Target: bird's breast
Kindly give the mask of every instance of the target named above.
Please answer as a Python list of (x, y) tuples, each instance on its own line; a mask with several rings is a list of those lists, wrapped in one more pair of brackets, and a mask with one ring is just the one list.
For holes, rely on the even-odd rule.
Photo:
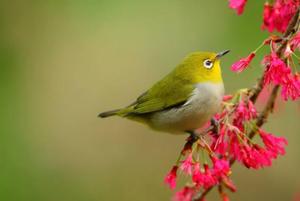
[(203, 126), (220, 108), (222, 99), (224, 92), (224, 88), (223, 83), (197, 83), (190, 97), (183, 106), (171, 109), (154, 114), (152, 120), (152, 127), (158, 130), (168, 131), (175, 133), (181, 133), (188, 130), (194, 130)]
[(215, 106), (215, 104), (219, 105), (221, 101), (224, 94), (224, 88), (223, 83), (199, 83), (197, 84), (196, 84), (192, 94), (188, 100), (184, 105), (192, 105), (192, 107), (198, 107), (202, 108), (203, 106), (203, 104), (211, 107)]

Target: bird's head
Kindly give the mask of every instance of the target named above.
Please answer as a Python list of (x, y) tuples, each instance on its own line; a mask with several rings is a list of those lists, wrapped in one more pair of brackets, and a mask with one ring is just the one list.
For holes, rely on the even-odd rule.
[(223, 82), (222, 79), (220, 64), (220, 58), (229, 52), (229, 50), (227, 50), (219, 53), (209, 52), (196, 52), (189, 54), (177, 68), (176, 70), (176, 74), (181, 77), (181, 79), (189, 80), (190, 81), (194, 83), (210, 82), (214, 83), (218, 83)]

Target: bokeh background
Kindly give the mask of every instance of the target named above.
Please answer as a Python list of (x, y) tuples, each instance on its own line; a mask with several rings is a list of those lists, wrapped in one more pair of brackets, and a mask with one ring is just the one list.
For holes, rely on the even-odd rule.
[[(1, 114), (0, 145), (0, 200), (11, 201), (120, 201), (141, 201), (170, 200), (172, 192), (163, 184), (163, 178), (175, 161), (184, 142), (185, 136), (173, 136), (152, 131), (142, 125), (119, 118), (102, 119), (96, 118), (99, 112), (123, 106), (131, 102), (141, 93), (173, 68), (189, 52), (200, 50), (220, 51), (226, 49), (232, 50), (223, 61), (223, 73), (227, 93), (233, 92), (239, 88), (252, 86), (262, 70), (259, 66), (261, 55), (256, 59), (252, 67), (243, 74), (235, 75), (229, 69), (230, 64), (257, 47), (267, 34), (260, 30), (263, 1), (248, 1), (245, 14), (239, 17), (229, 8), (226, 1), (212, 0), (208, 1), (200, 0), (155, 0), (149, 1), (127, 0), (47, 0), (7, 1), (1, 0), (0, 5), (0, 93)], [(288, 103), (281, 106), (277, 114), (272, 115), (265, 129), (276, 134), (286, 136), (289, 141), (286, 156), (277, 159), (272, 167), (257, 171), (251, 171), (239, 166), (234, 166), (233, 177), (239, 191), (231, 195), (232, 200), (247, 201), (274, 201), (291, 200), (300, 191), (299, 104)], [(207, 200), (218, 200), (217, 193), (211, 193)]]

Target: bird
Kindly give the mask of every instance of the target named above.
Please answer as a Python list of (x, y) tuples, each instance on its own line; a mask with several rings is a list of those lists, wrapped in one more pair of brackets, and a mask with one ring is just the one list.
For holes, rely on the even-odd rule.
[(181, 134), (188, 133), (195, 136), (195, 130), (205, 125), (221, 108), (222, 99), (224, 94), (224, 87), (220, 63), (221, 58), (231, 50), (226, 50), (218, 53), (212, 52), (193, 52), (186, 56), (180, 64), (176, 66), (173, 70), (136, 99), (132, 104), (122, 108), (101, 113), (97, 116), (103, 118), (114, 116), (119, 116), (145, 124), (155, 130), (175, 134)]

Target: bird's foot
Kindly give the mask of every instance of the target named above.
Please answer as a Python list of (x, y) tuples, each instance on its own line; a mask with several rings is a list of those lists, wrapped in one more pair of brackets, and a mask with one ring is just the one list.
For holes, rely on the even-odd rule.
[(193, 131), (185, 131), (191, 135), (187, 138), (187, 142), (186, 142), (182, 151), (181, 154), (184, 155), (192, 150), (192, 148), (193, 144), (199, 140), (200, 138), (198, 134)]
[(213, 134), (218, 135), (219, 133), (220, 124), (219, 121), (214, 118), (212, 118), (211, 121), (212, 130), (211, 130)]
[(191, 141), (193, 144), (195, 142), (200, 138), (198, 134), (194, 131), (188, 131), (186, 132), (190, 134), (190, 138), (189, 136), (188, 141)]

